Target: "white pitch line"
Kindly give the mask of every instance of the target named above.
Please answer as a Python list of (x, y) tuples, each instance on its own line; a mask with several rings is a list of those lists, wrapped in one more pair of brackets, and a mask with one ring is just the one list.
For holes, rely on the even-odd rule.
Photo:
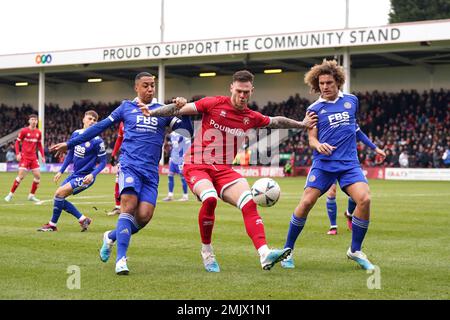
[[(103, 198), (107, 198), (112, 197), (109, 195), (101, 195), (97, 196), (78, 196), (75, 198), (70, 198), (73, 199), (77, 200), (80, 199), (92, 199)], [(34, 202), (26, 202), (24, 203), (16, 203), (0, 204), (0, 207), (18, 206), (23, 206), (33, 204), (33, 203)], [(36, 205), (41, 205), (53, 201), (53, 199), (45, 199), (47, 200), (43, 200), (34, 203)], [(73, 203), (80, 204), (85, 203), (83, 202), (74, 202), (70, 201)], [(111, 203), (109, 202), (95, 202), (98, 203)]]

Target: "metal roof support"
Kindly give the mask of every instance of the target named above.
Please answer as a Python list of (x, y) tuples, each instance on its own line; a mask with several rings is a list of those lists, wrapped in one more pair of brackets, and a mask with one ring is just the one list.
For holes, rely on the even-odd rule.
[(38, 112), (39, 124), (39, 128), (42, 133), (42, 145), (45, 146), (45, 73), (43, 68), (39, 71), (39, 75), (38, 96)]
[(342, 88), (344, 93), (351, 93), (351, 59), (350, 52), (349, 48), (345, 48), (343, 56), (343, 64), (345, 75), (345, 80), (344, 87)]

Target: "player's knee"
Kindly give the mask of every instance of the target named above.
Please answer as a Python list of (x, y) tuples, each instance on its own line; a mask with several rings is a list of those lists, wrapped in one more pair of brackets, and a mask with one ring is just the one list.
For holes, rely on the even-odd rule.
[(315, 205), (317, 199), (316, 199), (313, 197), (307, 196), (309, 197), (304, 197), (301, 201), (299, 206), (302, 207), (303, 207), (309, 210)]
[(206, 207), (210, 210), (214, 210), (216, 208), (217, 204), (217, 198), (215, 196), (211, 196), (202, 200), (202, 206)]
[(153, 211), (152, 213), (145, 215), (139, 215), (136, 217), (136, 221), (140, 228), (138, 229), (141, 229), (147, 225), (151, 220), (153, 216)]
[(359, 201), (357, 203), (359, 206), (367, 208), (370, 207), (371, 199), (371, 198), (370, 194), (365, 194), (364, 196), (360, 197)]
[(57, 198), (64, 198), (65, 196), (65, 194), (62, 188), (58, 188), (55, 192), (54, 197)]
[(19, 174), (16, 178), (16, 180), (19, 184), (24, 178), (24, 176), (20, 175)]

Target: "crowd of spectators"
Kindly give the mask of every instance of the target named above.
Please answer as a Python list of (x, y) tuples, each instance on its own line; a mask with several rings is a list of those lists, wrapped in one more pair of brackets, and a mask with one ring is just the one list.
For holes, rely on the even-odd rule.
[[(390, 93), (374, 91), (354, 94), (359, 98), (360, 106), (358, 121), (362, 131), (380, 148), (385, 150), (387, 157), (383, 162), (373, 150), (358, 142), (358, 154), (360, 162), (365, 166), (413, 167), (428, 168), (450, 167), (450, 90), (441, 89), (437, 91), (430, 90), (420, 93), (415, 90)], [(45, 151), (48, 162), (62, 162), (61, 158), (57, 159), (48, 152), (48, 147), (55, 143), (67, 140), (73, 131), (82, 127), (82, 119), (85, 111), (92, 109), (97, 111), (101, 120), (118, 106), (121, 102), (105, 103), (96, 103), (86, 100), (79, 102), (74, 102), (70, 108), (62, 108), (54, 104), (47, 105), (45, 109)], [(269, 116), (282, 115), (293, 119), (300, 120), (304, 118), (306, 109), (312, 102), (296, 94), (281, 102), (269, 102), (260, 109), (256, 103), (251, 103), (251, 108)], [(312, 161), (312, 151), (308, 143), (306, 131), (291, 130), (287, 139), (280, 145), (279, 153), (293, 154), (295, 166), (310, 166)], [(10, 107), (0, 104), (0, 118), (3, 124), (0, 128), (0, 137), (27, 125), (28, 114), (37, 113), (29, 104), (21, 107)], [(113, 148), (117, 132), (117, 125), (102, 133), (109, 156)], [(14, 145), (10, 144), (2, 147), (0, 151), (0, 162), (7, 161), (6, 155), (9, 151), (8, 161), (12, 159)]]
[[(358, 142), (358, 154), (360, 162), (365, 166), (371, 167), (376, 166), (433, 168), (450, 167), (450, 119), (450, 90), (439, 89), (439, 91), (431, 90), (419, 93), (415, 90), (390, 93), (374, 91), (354, 94), (359, 98), (360, 106), (358, 121), (361, 128), (375, 144), (386, 152), (387, 156), (384, 162), (373, 150)], [(295, 166), (310, 166), (312, 159), (312, 151), (308, 145), (307, 133), (303, 131), (290, 131), (290, 137), (280, 147), (280, 153), (295, 153)], [(261, 110), (265, 115), (284, 115), (297, 120), (303, 119), (307, 106), (312, 102), (295, 95), (280, 103), (270, 103)]]
[[(100, 120), (113, 111), (116, 107), (120, 105), (120, 102), (108, 103), (94, 103), (88, 100), (84, 100), (80, 102), (74, 102), (70, 108), (62, 108), (57, 104), (49, 104), (45, 106), (45, 140), (44, 150), (47, 163), (58, 163), (63, 161), (63, 157), (55, 157), (55, 155), (49, 152), (49, 147), (56, 143), (68, 140), (72, 132), (83, 127), (82, 120), (86, 111), (90, 110), (94, 110), (99, 114)], [(3, 136), (28, 125), (28, 116), (31, 114), (37, 114), (37, 111), (27, 104), (20, 108), (1, 105), (0, 107), (2, 111), (1, 116), (9, 127), (2, 126), (1, 130)], [(118, 124), (104, 131), (101, 136), (104, 140), (107, 154), (109, 158), (113, 149), (117, 133)], [(0, 148), (0, 162), (15, 162), (7, 160), (11, 158), (11, 152), (14, 152), (14, 141)]]

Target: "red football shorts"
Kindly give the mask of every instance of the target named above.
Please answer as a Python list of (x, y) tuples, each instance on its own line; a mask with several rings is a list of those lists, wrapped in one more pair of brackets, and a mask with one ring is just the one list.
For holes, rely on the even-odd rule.
[(240, 179), (244, 179), (239, 173), (234, 170), (228, 165), (200, 164), (185, 164), (183, 170), (183, 174), (186, 181), (190, 189), (194, 192), (194, 188), (196, 184), (200, 181), (205, 179), (212, 182), (217, 193), (221, 197), (224, 190), (235, 183)]
[(22, 157), (22, 158), (18, 165), (19, 169), (23, 169), (32, 170), (40, 168), (40, 166), (37, 157), (32, 158)]

